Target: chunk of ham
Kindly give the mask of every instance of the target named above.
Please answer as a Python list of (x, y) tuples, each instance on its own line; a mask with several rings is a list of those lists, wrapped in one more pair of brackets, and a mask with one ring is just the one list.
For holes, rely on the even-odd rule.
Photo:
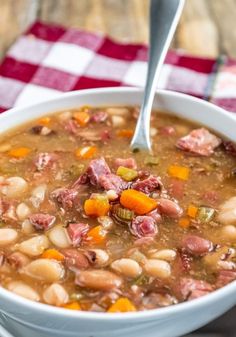
[(162, 198), (158, 200), (158, 208), (160, 213), (166, 216), (173, 218), (180, 218), (183, 213), (183, 209), (179, 206), (177, 202), (168, 199)]
[(200, 237), (196, 235), (189, 235), (185, 236), (182, 242), (182, 247), (189, 253), (196, 256), (200, 256), (206, 254), (211, 251), (212, 251), (213, 247), (213, 243), (210, 241), (206, 239)]
[(199, 128), (201, 129), (196, 129), (190, 132), (188, 135), (181, 138), (177, 141), (176, 146), (180, 149), (193, 154), (205, 156), (209, 156), (213, 153), (215, 148), (219, 146), (221, 143), (221, 139), (211, 133), (206, 129), (204, 128)]
[(99, 179), (102, 175), (103, 176), (107, 175), (111, 173), (110, 169), (108, 165), (103, 157), (100, 158), (96, 159), (95, 159), (90, 162), (88, 167), (85, 173), (76, 181), (72, 187), (72, 188), (79, 185), (80, 184), (85, 184), (89, 182), (93, 185), (95, 186), (99, 185)]
[(156, 209), (152, 211), (151, 212), (146, 214), (148, 216), (152, 217), (155, 221), (157, 223), (161, 223), (162, 219), (161, 215), (157, 209)]
[(135, 160), (135, 159), (130, 157), (130, 158), (125, 159), (121, 158), (116, 158), (114, 162), (114, 163), (117, 169), (120, 166), (127, 167), (125, 168), (137, 169), (137, 164)]
[(66, 122), (64, 127), (66, 131), (73, 135), (77, 135), (78, 129), (78, 124), (73, 120), (71, 119)]
[(120, 193), (125, 189), (128, 187), (128, 183), (126, 182), (120, 177), (114, 174), (110, 173), (110, 174), (103, 175), (99, 177), (99, 186), (106, 190), (106, 191), (111, 190), (112, 190), (119, 194)]
[(75, 200), (76, 200), (78, 193), (79, 192), (75, 189), (64, 188), (60, 188), (55, 190), (51, 193), (52, 198), (56, 200), (58, 204), (62, 206), (64, 209), (68, 209), (73, 208)]
[(106, 120), (108, 117), (108, 113), (102, 110), (98, 111), (93, 114), (92, 115), (90, 119), (91, 122), (100, 123), (106, 121)]
[(52, 215), (48, 214), (40, 213), (36, 213), (38, 214), (33, 214), (29, 216), (29, 220), (34, 227), (38, 230), (47, 230), (52, 227), (56, 219), (56, 217)]
[(51, 153), (46, 152), (42, 153), (39, 153), (35, 158), (33, 162), (37, 170), (40, 171), (44, 170), (44, 169), (53, 167), (56, 162), (58, 158), (58, 157), (55, 153)]
[(132, 186), (133, 189), (137, 190), (146, 194), (149, 194), (155, 191), (160, 191), (162, 187), (162, 185), (160, 177), (154, 176), (153, 177), (152, 175), (147, 178), (143, 180), (139, 180), (139, 181), (133, 183)]
[(216, 281), (216, 287), (219, 288), (220, 288), (235, 280), (236, 280), (236, 270), (220, 270)]
[(151, 237), (155, 236), (158, 232), (158, 229), (155, 220), (150, 216), (137, 216), (137, 217), (133, 219), (129, 227), (131, 233), (135, 236), (139, 238), (146, 237)]
[(67, 231), (73, 245), (74, 246), (78, 246), (83, 238), (87, 233), (89, 230), (89, 226), (88, 224), (80, 223), (70, 223), (67, 229)]
[(179, 291), (180, 295), (183, 300), (192, 300), (200, 297), (206, 295), (214, 290), (212, 286), (212, 285), (207, 282), (202, 280), (198, 280), (191, 278), (182, 278), (180, 281), (179, 287)]

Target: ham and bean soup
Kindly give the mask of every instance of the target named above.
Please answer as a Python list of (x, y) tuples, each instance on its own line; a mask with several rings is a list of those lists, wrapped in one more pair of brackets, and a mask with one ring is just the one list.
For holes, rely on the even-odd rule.
[(0, 282), (2, 287), (31, 300), (74, 310), (105, 312), (122, 312), (144, 310), (163, 307), (194, 299), (212, 292), (236, 279), (236, 145), (221, 138), (208, 129), (166, 114), (153, 113), (151, 133), (154, 153), (131, 152), (129, 145), (134, 129), (138, 113), (138, 107), (117, 107), (95, 108), (84, 106), (77, 109), (62, 112), (36, 120), (1, 138), (0, 148)]

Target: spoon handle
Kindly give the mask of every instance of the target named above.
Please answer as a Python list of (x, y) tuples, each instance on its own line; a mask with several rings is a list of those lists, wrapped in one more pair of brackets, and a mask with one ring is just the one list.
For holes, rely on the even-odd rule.
[(149, 44), (150, 47), (149, 52), (149, 57), (148, 68), (143, 101), (140, 112), (135, 131), (131, 144), (132, 150), (138, 149), (151, 150), (150, 135), (150, 120), (152, 105), (157, 84), (162, 66), (170, 44), (178, 22), (184, 5), (184, 0), (151, 0), (150, 13), (150, 21)]

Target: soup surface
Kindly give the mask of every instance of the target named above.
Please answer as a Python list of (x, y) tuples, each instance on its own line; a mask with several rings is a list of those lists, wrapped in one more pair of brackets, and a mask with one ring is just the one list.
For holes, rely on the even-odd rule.
[(236, 279), (236, 146), (230, 142), (223, 140), (205, 128), (169, 115), (153, 112), (151, 133), (153, 153), (131, 152), (129, 146), (138, 113), (138, 107), (119, 107), (93, 108), (84, 106), (77, 109), (61, 112), (32, 122), (2, 137), (0, 147), (0, 280), (2, 287), (31, 300), (69, 309), (102, 312), (123, 312), (158, 308), (197, 298), (215, 290)]

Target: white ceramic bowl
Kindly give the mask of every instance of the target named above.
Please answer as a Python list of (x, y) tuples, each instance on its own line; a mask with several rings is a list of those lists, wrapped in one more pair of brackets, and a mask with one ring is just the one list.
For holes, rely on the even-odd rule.
[[(123, 336), (134, 337), (176, 337), (197, 329), (225, 312), (236, 304), (236, 281), (227, 286), (199, 299), (165, 308), (142, 312), (122, 314), (109, 314), (86, 312), (78, 312), (49, 306), (24, 299), (0, 287), (0, 321), (15, 337), (119, 337)], [(6, 131), (30, 120), (52, 112), (87, 104), (96, 106), (103, 105), (125, 105), (140, 104), (143, 90), (130, 88), (110, 88), (79, 91), (62, 95), (58, 98), (24, 108), (15, 108), (5, 113), (0, 116), (0, 132)], [(232, 140), (236, 142), (236, 119), (229, 113), (211, 104), (189, 96), (168, 91), (159, 91), (156, 95), (154, 102), (154, 107), (165, 111), (169, 111), (175, 115), (201, 123), (217, 131)]]

